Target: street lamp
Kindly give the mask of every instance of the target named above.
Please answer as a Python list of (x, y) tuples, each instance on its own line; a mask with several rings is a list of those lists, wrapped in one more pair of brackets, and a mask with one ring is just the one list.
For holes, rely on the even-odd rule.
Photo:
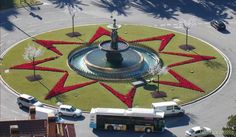
[(74, 29), (75, 25), (75, 17), (78, 10), (78, 9), (82, 10), (79, 8), (75, 6), (77, 5), (69, 5), (68, 7), (68, 11), (71, 16), (72, 20), (72, 33), (70, 33), (66, 34), (70, 37), (77, 37), (81, 35), (79, 32), (75, 32), (75, 27)]
[(71, 15), (72, 19), (72, 35), (74, 36), (75, 31), (74, 30), (74, 20), (76, 13), (76, 9), (72, 6), (68, 6), (68, 10), (70, 15)]
[(190, 28), (183, 23), (183, 28), (185, 29), (186, 39), (186, 48), (188, 45), (188, 32)]

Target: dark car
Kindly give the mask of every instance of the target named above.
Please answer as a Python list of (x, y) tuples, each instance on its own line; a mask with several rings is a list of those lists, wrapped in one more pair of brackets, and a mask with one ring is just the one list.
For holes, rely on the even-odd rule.
[(221, 21), (214, 20), (210, 22), (211, 26), (218, 30), (225, 30), (226, 29), (226, 25)]

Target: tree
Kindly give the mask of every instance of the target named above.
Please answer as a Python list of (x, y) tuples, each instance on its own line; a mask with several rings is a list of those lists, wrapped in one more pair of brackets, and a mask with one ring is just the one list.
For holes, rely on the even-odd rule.
[[(40, 48), (37, 48), (33, 45), (29, 45), (29, 46), (25, 48), (25, 51), (23, 55), (23, 58), (28, 61), (32, 61), (33, 65), (34, 63), (35, 62), (35, 58), (40, 56), (44, 53), (43, 52)], [(33, 66), (33, 76), (35, 79), (36, 75), (35, 70), (35, 66), (34, 64)]]
[(226, 127), (223, 127), (223, 135), (226, 137), (236, 137), (236, 115), (233, 115), (228, 117), (228, 121)]

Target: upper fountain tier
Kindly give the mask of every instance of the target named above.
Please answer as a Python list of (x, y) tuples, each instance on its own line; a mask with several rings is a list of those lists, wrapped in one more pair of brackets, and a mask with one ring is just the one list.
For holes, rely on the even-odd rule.
[(107, 27), (111, 29), (112, 29), (111, 36), (111, 40), (105, 41), (101, 43), (100, 42), (99, 48), (104, 51), (109, 52), (114, 52), (112, 53), (116, 52), (117, 53), (122, 52), (128, 50), (129, 46), (128, 43), (121, 41), (118, 40), (118, 34), (117, 30), (122, 27), (121, 26), (121, 25), (116, 23), (116, 19), (114, 19), (113, 22), (113, 24), (109, 24)]

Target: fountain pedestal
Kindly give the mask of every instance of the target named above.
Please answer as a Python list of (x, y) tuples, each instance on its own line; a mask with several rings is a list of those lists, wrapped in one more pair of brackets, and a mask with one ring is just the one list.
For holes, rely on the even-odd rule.
[(104, 51), (106, 52), (106, 61), (113, 65), (114, 66), (118, 66), (122, 64), (123, 58), (121, 52), (127, 51), (129, 47), (128, 43), (122, 42), (123, 41), (118, 41), (118, 34), (117, 30), (122, 26), (116, 24), (116, 20), (114, 18), (114, 23), (109, 25), (108, 24), (108, 28), (112, 29), (111, 36), (111, 40), (100, 43), (99, 48)]
[(113, 65), (116, 65), (114, 66), (118, 65), (118, 66), (122, 64), (123, 58), (121, 54), (120, 53), (116, 53), (108, 52), (106, 54), (107, 61)]

